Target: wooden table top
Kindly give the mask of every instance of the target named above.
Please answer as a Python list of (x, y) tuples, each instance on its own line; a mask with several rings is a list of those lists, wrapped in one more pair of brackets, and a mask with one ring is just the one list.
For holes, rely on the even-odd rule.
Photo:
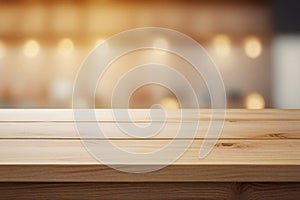
[[(211, 110), (187, 110), (188, 115), (181, 121), (180, 116), (180, 110), (168, 110), (165, 126), (161, 132), (152, 138), (142, 139), (132, 138), (120, 131), (113, 116), (113, 111), (109, 109), (96, 110), (96, 117), (106, 137), (80, 138), (77, 131), (72, 109), (2, 109), (0, 113), (0, 182), (14, 181), (39, 181), (44, 182), (48, 181), (83, 182), (123, 182), (127, 181), (146, 182), (156, 181), (167, 182), (211, 181), (226, 182), (268, 181), (275, 182), (300, 182), (300, 110), (276, 110), (272, 109), (256, 110), (228, 109), (227, 112), (222, 133), (214, 148), (206, 158), (199, 160), (199, 148), (204, 140), (206, 131), (210, 124)], [(119, 147), (132, 151), (146, 151), (158, 149), (175, 138), (176, 131), (182, 124), (185, 132), (192, 131), (188, 123), (199, 122), (199, 128), (191, 146), (178, 160), (169, 166), (157, 171), (141, 174), (134, 174), (117, 171), (98, 162), (88, 153), (81, 142), (82, 138), (92, 141), (110, 140)], [(151, 120), (148, 110), (141, 109), (129, 111), (133, 121), (138, 125), (144, 125), (148, 123), (162, 123), (161, 117), (154, 114)], [(134, 123), (125, 118), (121, 118), (116, 122), (125, 123)], [(82, 120), (76, 123), (94, 123), (89, 120)], [(176, 138), (176, 140), (183, 141), (192, 138)], [(200, 118), (195, 118), (194, 114), (200, 112)], [(217, 116), (215, 120), (222, 120), (221, 116)], [(216, 139), (209, 137), (205, 139)]]

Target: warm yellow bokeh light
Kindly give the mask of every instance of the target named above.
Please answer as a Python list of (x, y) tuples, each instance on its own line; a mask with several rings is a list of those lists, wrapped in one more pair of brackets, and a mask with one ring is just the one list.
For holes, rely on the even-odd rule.
[(265, 103), (264, 99), (260, 94), (256, 93), (253, 93), (249, 94), (246, 98), (246, 108), (249, 109), (263, 109), (265, 107)]
[(154, 48), (164, 49), (168, 49), (169, 45), (167, 40), (163, 38), (158, 38), (154, 40), (153, 45)]
[(5, 56), (6, 52), (6, 49), (4, 44), (2, 44), (4, 43), (0, 41), (0, 59), (1, 59)]
[(58, 49), (59, 53), (64, 54), (62, 55), (67, 54), (68, 54), (72, 52), (74, 49), (74, 45), (72, 40), (68, 38), (65, 38), (61, 40), (58, 44)]
[(96, 39), (95, 46), (97, 46), (104, 42), (106, 40), (104, 39), (98, 39), (97, 41)]
[(254, 59), (260, 56), (262, 51), (262, 45), (259, 39), (256, 37), (251, 36), (251, 37), (246, 38), (244, 44), (244, 49), (247, 56), (253, 59)]
[(162, 108), (167, 109), (177, 109), (179, 108), (179, 104), (178, 102), (175, 98), (167, 97), (165, 98), (163, 98), (160, 102), (160, 106), (161, 104)]
[(213, 43), (216, 53), (221, 56), (225, 56), (229, 55), (229, 54), (231, 50), (231, 42), (229, 37), (223, 34), (221, 34), (216, 36), (215, 36), (213, 40)]
[(24, 46), (24, 55), (27, 57), (33, 57), (37, 56), (40, 50), (40, 46), (38, 42), (35, 40), (30, 40), (26, 41), (26, 42)]
[(95, 42), (95, 47), (98, 47), (100, 44), (101, 46), (102, 51), (104, 51), (108, 52), (109, 48), (109, 46), (108, 42), (104, 39), (100, 39)]
[(51, 82), (49, 89), (49, 96), (54, 102), (58, 103), (69, 102), (72, 92), (72, 82), (68, 80), (64, 79), (58, 79)]

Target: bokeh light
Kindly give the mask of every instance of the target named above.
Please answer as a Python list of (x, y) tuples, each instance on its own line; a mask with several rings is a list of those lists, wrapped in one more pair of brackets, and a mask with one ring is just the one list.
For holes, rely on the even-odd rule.
[(63, 55), (71, 53), (74, 49), (74, 45), (72, 40), (68, 38), (65, 38), (61, 40), (58, 44), (58, 49), (59, 53)]
[(167, 40), (163, 38), (158, 38), (154, 40), (153, 45), (154, 48), (167, 49), (168, 49), (169, 45)]
[(170, 97), (167, 97), (163, 98), (160, 102), (160, 106), (161, 104), (162, 108), (167, 109), (177, 109), (179, 108), (179, 104), (176, 98)]
[(260, 56), (262, 52), (262, 45), (260, 41), (257, 37), (251, 36), (246, 38), (244, 44), (244, 48), (246, 55), (250, 58), (254, 59)]
[(107, 41), (105, 40), (107, 39), (98, 39), (95, 43), (95, 47), (98, 47), (101, 43), (101, 46), (102, 50), (107, 52), (109, 49), (109, 45)]
[(217, 35), (216, 35), (213, 40), (213, 45), (215, 50), (218, 55), (223, 56), (228, 56), (231, 50), (231, 43), (230, 39), (227, 35), (221, 34)]
[(1, 59), (5, 56), (6, 52), (6, 49), (4, 43), (0, 41), (0, 59)]
[(69, 102), (71, 97), (72, 91), (72, 82), (69, 81), (64, 79), (60, 79), (53, 81), (50, 86), (49, 91), (49, 95), (52, 101), (58, 104), (61, 103)]
[(100, 38), (102, 39), (97, 39), (95, 43), (95, 46), (97, 46), (104, 42), (106, 40), (104, 39)]
[(252, 93), (248, 95), (247, 94), (246, 101), (246, 108), (249, 109), (263, 109), (265, 106), (265, 102), (264, 97), (257, 93)]
[(27, 57), (33, 57), (37, 56), (40, 50), (40, 46), (38, 42), (35, 40), (29, 40), (25, 42), (24, 49), (23, 49), (24, 51), (24, 55)]

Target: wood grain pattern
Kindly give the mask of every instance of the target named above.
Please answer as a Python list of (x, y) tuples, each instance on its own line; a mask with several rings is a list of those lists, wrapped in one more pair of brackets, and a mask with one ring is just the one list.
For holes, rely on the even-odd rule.
[[(156, 182), (237, 182), (300, 182), (300, 171), (299, 166), (273, 165), (171, 165), (160, 170), (149, 173), (134, 174), (121, 172), (103, 165), (58, 165), (54, 164), (50, 165), (34, 165), (24, 164), (22, 165), (0, 165), (0, 182)], [(125, 169), (129, 166), (124, 166)]]
[[(119, 138), (134, 139), (120, 130), (117, 124), (112, 122), (104, 122), (97, 124), (101, 127), (101, 131), (104, 133), (105, 137), (101, 136), (99, 133), (88, 126), (95, 122), (79, 122), (85, 126), (86, 126), (85, 133), (91, 137), (83, 136), (80, 137), (76, 129), (76, 124), (72, 122), (3, 122), (0, 125), (0, 139), (62, 139), (69, 138), (67, 139), (92, 138), (102, 138), (115, 139)], [(277, 121), (236, 121), (232, 122), (226, 121), (219, 139), (300, 139), (300, 125), (299, 121), (286, 121), (283, 125)], [(188, 136), (195, 131), (190, 124), (194, 122), (176, 123), (168, 122), (166, 123), (158, 123), (162, 128), (160, 132), (152, 138), (174, 138), (180, 130), (186, 133), (187, 136), (183, 137), (177, 137), (182, 139), (187, 138), (193, 138)], [(195, 138), (204, 138), (210, 124), (204, 121), (200, 121)], [(148, 123), (138, 122), (137, 126), (147, 125)], [(140, 137), (144, 136), (142, 130), (139, 135)], [(208, 134), (207, 138), (215, 138)]]
[[(96, 122), (89, 119), (80, 119), (80, 123), (85, 126), (85, 138), (80, 138), (77, 133), (72, 110), (64, 109), (38, 109), (34, 110), (18, 109), (0, 111), (0, 199), (37, 198), (51, 198), (69, 199), (96, 198), (100, 196), (104, 199), (131, 199), (136, 198), (151, 199), (156, 198), (163, 199), (167, 198), (178, 199), (297, 199), (300, 195), (300, 110), (243, 110), (239, 109), (227, 110), (225, 121), (222, 133), (210, 154), (204, 159), (198, 158), (200, 148), (205, 139), (214, 141), (215, 137), (205, 135), (211, 119), (212, 110), (185, 110), (186, 114), (182, 120), (179, 110), (166, 110), (166, 120), (159, 113), (154, 112), (151, 119), (149, 110), (141, 109), (129, 110), (132, 121), (123, 116), (117, 120), (114, 119), (113, 110), (96, 110)], [(187, 136), (173, 139), (179, 127), (188, 135), (193, 131), (191, 124), (199, 123), (199, 128), (191, 145), (181, 157), (169, 166), (154, 172), (138, 174), (120, 172), (101, 164), (90, 155), (83, 145), (82, 141), (91, 145), (100, 146), (108, 140), (118, 147), (131, 152), (140, 153), (146, 153), (156, 150), (173, 141), (177, 144), (172, 149), (177, 149), (191, 138)], [(133, 138), (121, 132), (116, 123), (133, 123), (143, 127), (150, 123), (161, 124), (165, 125), (160, 133), (151, 138)], [(93, 130), (89, 128), (89, 123), (99, 122), (105, 137), (101, 137)], [(168, 164), (163, 161), (153, 162), (146, 161), (138, 164), (147, 166)], [(111, 165), (120, 165), (125, 168), (132, 167), (137, 167), (137, 163), (116, 163), (112, 162)], [(217, 114), (215, 120), (222, 121), (221, 115)], [(144, 137), (142, 130), (139, 136)], [(116, 158), (121, 155), (110, 155)], [(102, 151), (109, 152), (109, 148)], [(123, 112), (127, 110), (117, 110)]]
[(158, 183), (154, 184), (150, 183), (136, 183), (129, 182), (125, 183), (29, 183), (18, 183), (0, 184), (0, 191), (2, 198), (11, 199), (87, 199), (146, 199), (192, 199), (236, 199), (238, 196), (238, 184), (232, 183)]
[(300, 195), (300, 183), (242, 183), (240, 187), (240, 194), (239, 198), (241, 199), (252, 200), (257, 200), (261, 199), (262, 200), (266, 199), (275, 200), (273, 199), (282, 200), (294, 200), (299, 199)]
[[(35, 121), (57, 121), (61, 122), (66, 121), (74, 121), (73, 111), (70, 109), (2, 109), (0, 112), (0, 122), (14, 122), (21, 121), (26, 122)], [(226, 109), (226, 119), (224, 120), (231, 121), (240, 120), (251, 121), (275, 121), (298, 120), (300, 119), (300, 110), (287, 110), (271, 109), (257, 110), (235, 109)], [(161, 112), (155, 112), (155, 109), (152, 116), (149, 109), (130, 109), (128, 111), (131, 118), (130, 122), (157, 121), (161, 122), (165, 118), (169, 121), (173, 121), (178, 122), (181, 118), (181, 110), (166, 110), (166, 116), (161, 116)], [(183, 121), (189, 121), (210, 120), (212, 111), (209, 109), (203, 109), (199, 110), (193, 109), (185, 109), (186, 115)], [(128, 121), (128, 118), (122, 117), (118, 117), (118, 120), (115, 119), (114, 112), (112, 109), (96, 109), (95, 114), (97, 121), (113, 121), (111, 122), (120, 121)], [(219, 120), (221, 115), (217, 111), (216, 115), (215, 120)], [(118, 111), (123, 113), (127, 113), (127, 109), (117, 109)], [(82, 119), (78, 121), (90, 121), (90, 119)], [(200, 116), (200, 118), (196, 118), (196, 116)]]
[[(192, 144), (186, 151), (173, 165), (208, 165), (212, 164), (225, 165), (287, 165), (300, 165), (300, 140), (219, 140), (211, 152), (205, 159), (199, 159), (198, 155), (203, 140), (194, 140)], [(1, 155), (0, 164), (75, 164), (100, 164), (86, 150), (80, 140), (3, 140), (0, 140), (0, 149)], [(168, 144), (170, 140), (115, 140), (111, 143), (122, 149), (135, 153), (146, 153), (154, 151)], [(105, 142), (101, 140), (87, 140), (86, 142), (92, 145), (101, 146)], [(141, 164), (151, 165), (154, 164), (169, 164), (161, 160), (153, 164), (151, 160)], [(174, 151), (187, 141), (185, 140), (178, 140), (176, 145), (174, 145)], [(111, 164), (131, 164), (123, 162), (121, 163), (108, 163)], [(173, 152), (169, 152), (166, 156), (171, 156)], [(109, 152), (109, 149), (103, 149), (104, 152)], [(119, 155), (113, 155), (117, 158)]]
[(300, 195), (300, 183), (224, 183), (220, 182), (192, 183), (171, 183), (167, 182), (161, 183), (136, 183), (132, 182), (116, 183), (24, 183), (0, 183), (0, 191), (2, 199), (131, 199), (184, 199), (222, 199), (233, 200), (237, 199), (246, 200), (283, 200), (281, 199), (297, 200)]

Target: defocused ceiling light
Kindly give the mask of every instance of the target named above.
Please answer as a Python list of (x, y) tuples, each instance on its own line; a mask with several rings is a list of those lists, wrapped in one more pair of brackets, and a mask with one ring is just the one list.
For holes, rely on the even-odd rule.
[(177, 99), (170, 97), (167, 97), (163, 98), (160, 102), (160, 106), (161, 104), (162, 108), (167, 109), (177, 109), (179, 108), (179, 104), (177, 100)]
[(53, 101), (56, 103), (65, 103), (69, 102), (70, 98), (71, 98), (72, 90), (72, 84), (70, 81), (63, 79), (57, 79), (59, 80), (54, 80), (51, 84), (49, 90), (49, 95), (52, 101)]
[(4, 44), (2, 44), (4, 43), (0, 41), (0, 59), (1, 59), (5, 56), (6, 52), (6, 49)]
[(256, 93), (252, 93), (248, 95), (247, 94), (246, 101), (246, 108), (249, 109), (263, 109), (265, 107), (265, 103), (264, 99), (260, 94)]
[(215, 36), (213, 40), (213, 43), (216, 53), (221, 56), (225, 56), (229, 55), (229, 54), (231, 50), (231, 43), (230, 38), (226, 35), (222, 34), (218, 34), (220, 35)]
[(58, 44), (58, 49), (59, 53), (61, 53), (63, 55), (68, 54), (72, 52), (74, 48), (74, 45), (72, 40), (68, 38), (63, 38), (65, 39), (60, 40)]
[(95, 46), (97, 46), (104, 42), (106, 40), (104, 39), (98, 39), (97, 41), (96, 39)]
[(262, 51), (262, 45), (260, 41), (257, 37), (251, 36), (245, 39), (244, 45), (244, 49), (247, 56), (253, 59), (254, 59), (260, 56)]
[(164, 49), (168, 49), (169, 45), (167, 40), (163, 38), (158, 38), (154, 40), (153, 45), (154, 48)]
[(101, 43), (101, 47), (103, 51), (104, 50), (107, 52), (109, 50), (109, 46), (108, 42), (104, 39), (98, 39), (95, 44), (95, 47), (98, 47)]
[(27, 42), (26, 40), (24, 47), (23, 52), (24, 50), (24, 55), (27, 57), (33, 57), (37, 56), (40, 50), (40, 46), (38, 42), (35, 40), (28, 40)]

